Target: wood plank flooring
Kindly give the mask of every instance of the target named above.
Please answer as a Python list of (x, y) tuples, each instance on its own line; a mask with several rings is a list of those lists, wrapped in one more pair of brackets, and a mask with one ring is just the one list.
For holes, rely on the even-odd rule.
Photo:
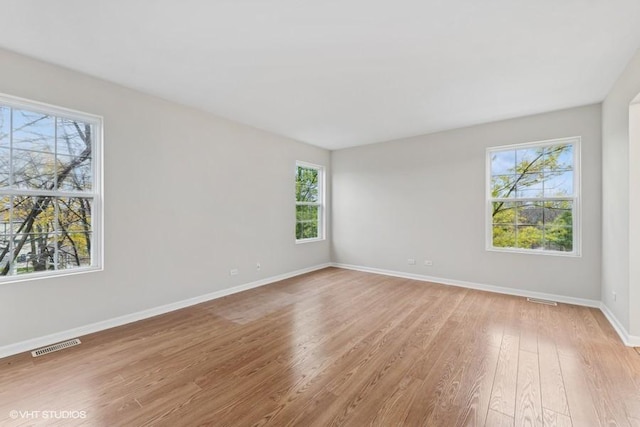
[(82, 345), (35, 359), (27, 353), (0, 360), (0, 425), (181, 426), (207, 425), (216, 426), (533, 426), (640, 426), (640, 354), (624, 346), (599, 310), (562, 304), (556, 307), (530, 303), (522, 298), (333, 268), (329, 268), (125, 326), (82, 337)]

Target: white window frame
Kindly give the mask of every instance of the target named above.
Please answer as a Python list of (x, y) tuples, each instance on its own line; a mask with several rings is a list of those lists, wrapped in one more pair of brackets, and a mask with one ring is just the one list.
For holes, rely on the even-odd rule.
[[(581, 228), (581, 136), (571, 137), (492, 147), (486, 148), (486, 182), (485, 186), (486, 194), (485, 224), (486, 236), (486, 250), (490, 251), (542, 255), (576, 257), (581, 257), (581, 243), (582, 239)], [(573, 144), (573, 197), (562, 196), (533, 198), (492, 198), (491, 191), (491, 162), (492, 154), (501, 151), (509, 151), (558, 145)], [(493, 202), (498, 201), (510, 202), (527, 201), (539, 201), (567, 200), (572, 199), (573, 251), (569, 252), (549, 250), (516, 248), (500, 247), (493, 246)]]
[[(313, 169), (318, 170), (318, 202), (299, 202), (296, 198), (295, 203), (295, 207), (304, 205), (317, 206), (318, 208), (318, 237), (302, 239), (297, 238), (294, 226), (294, 235), (296, 244), (305, 243), (316, 242), (325, 240), (326, 217), (325, 212), (325, 170), (324, 166), (302, 161), (295, 161), (294, 178), (294, 200), (295, 198), (295, 186), (298, 167)], [(295, 224), (297, 225), (297, 215), (294, 215)]]
[(55, 277), (67, 276), (103, 270), (104, 266), (103, 216), (104, 212), (103, 199), (103, 117), (57, 106), (0, 93), (0, 105), (16, 109), (21, 109), (65, 119), (76, 120), (92, 125), (92, 152), (91, 163), (93, 179), (91, 191), (68, 191), (0, 188), (0, 196), (22, 195), (33, 196), (45, 195), (55, 197), (86, 197), (92, 199), (91, 222), (92, 243), (91, 248), (91, 265), (62, 270), (50, 270), (19, 275), (0, 276), (0, 285), (4, 284)]

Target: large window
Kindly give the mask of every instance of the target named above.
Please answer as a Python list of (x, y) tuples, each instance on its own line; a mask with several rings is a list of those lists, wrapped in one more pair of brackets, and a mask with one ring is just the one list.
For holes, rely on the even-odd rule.
[(297, 242), (320, 240), (324, 238), (324, 178), (323, 167), (301, 162), (296, 162), (296, 225), (295, 230)]
[(0, 95), (0, 282), (96, 269), (101, 267), (101, 222), (100, 141), (103, 126), (100, 118), (59, 108)]
[(493, 250), (566, 255), (580, 255), (579, 228), (579, 180), (580, 139), (576, 137), (549, 141), (491, 148), (487, 150), (488, 188), (487, 219), (487, 248)]

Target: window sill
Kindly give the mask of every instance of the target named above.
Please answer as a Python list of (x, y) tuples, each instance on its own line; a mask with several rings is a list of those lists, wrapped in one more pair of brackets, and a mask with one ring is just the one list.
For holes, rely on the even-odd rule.
[(325, 238), (311, 238), (309, 239), (304, 239), (296, 240), (295, 243), (297, 244), (301, 244), (317, 242), (325, 241)]
[(553, 256), (575, 258), (580, 258), (581, 254), (577, 252), (546, 251), (542, 250), (531, 250), (512, 248), (505, 248), (487, 247), (485, 251), (493, 252), (510, 253), (530, 255), (536, 255)]
[(32, 273), (23, 275), (9, 276), (0, 277), (0, 285), (21, 282), (51, 278), (56, 278), (99, 271), (103, 271), (103, 267), (84, 267), (80, 268), (76, 268), (71, 270), (61, 270), (53, 272)]

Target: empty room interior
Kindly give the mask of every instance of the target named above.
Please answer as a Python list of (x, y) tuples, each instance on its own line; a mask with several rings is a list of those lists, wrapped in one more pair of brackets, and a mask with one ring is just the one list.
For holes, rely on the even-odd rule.
[(0, 6), (0, 425), (180, 426), (640, 426), (640, 4), (637, 0), (491, 1), (202, 1), (135, 0), (130, 2), (5, 0)]

